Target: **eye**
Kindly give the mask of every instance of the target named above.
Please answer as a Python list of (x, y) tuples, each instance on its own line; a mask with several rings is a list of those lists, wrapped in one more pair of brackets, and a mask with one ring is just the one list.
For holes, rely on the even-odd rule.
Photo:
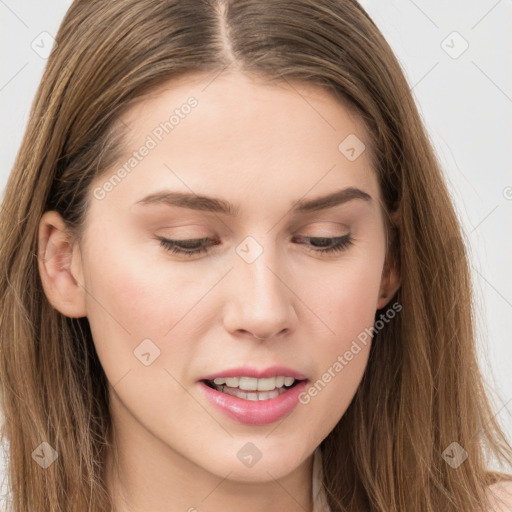
[[(212, 240), (208, 238), (184, 240), (173, 240), (160, 237), (156, 237), (160, 242), (161, 246), (172, 253), (189, 256), (208, 252), (208, 245), (218, 245), (216, 242), (207, 244)], [(331, 253), (340, 252), (347, 249), (353, 242), (352, 236), (349, 234), (343, 236), (330, 238), (322, 237), (300, 237), (301, 240), (309, 240), (312, 245), (307, 249), (317, 253)], [(328, 247), (324, 247), (327, 243)]]
[[(318, 253), (333, 253), (340, 252), (347, 249), (353, 242), (352, 235), (348, 234), (343, 236), (337, 237), (328, 238), (324, 237), (301, 237), (301, 239), (309, 240), (312, 244), (313, 247), (322, 247), (321, 249), (317, 249), (308, 247), (308, 249)], [(324, 247), (327, 243), (328, 247)]]
[[(182, 240), (174, 240), (158, 237), (159, 242), (164, 248), (172, 253), (190, 256), (197, 254), (204, 253), (208, 250), (205, 243), (211, 239), (207, 238), (198, 239)], [(215, 244), (209, 244), (212, 245), (217, 245)]]

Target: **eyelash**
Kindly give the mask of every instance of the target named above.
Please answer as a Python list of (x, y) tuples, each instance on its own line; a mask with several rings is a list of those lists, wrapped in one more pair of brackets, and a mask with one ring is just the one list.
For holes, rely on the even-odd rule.
[[(157, 237), (162, 247), (171, 253), (190, 256), (208, 252), (208, 248), (204, 245), (196, 249), (190, 250), (186, 250), (178, 246), (178, 244), (203, 243), (208, 242), (209, 238), (182, 240), (172, 240), (160, 237)], [(353, 240), (352, 235), (348, 234), (340, 237), (333, 237), (329, 238), (325, 237), (301, 237), (302, 239), (335, 242), (331, 247), (320, 249), (308, 249), (316, 253), (327, 254), (331, 254), (344, 251), (353, 244)]]

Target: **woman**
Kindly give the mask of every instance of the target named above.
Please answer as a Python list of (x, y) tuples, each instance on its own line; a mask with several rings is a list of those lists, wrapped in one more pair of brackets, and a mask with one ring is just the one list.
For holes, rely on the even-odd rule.
[(494, 417), (476, 363), (469, 272), (460, 226), (403, 73), (378, 29), (357, 2), (336, 0), (308, 1), (77, 1), (72, 4), (59, 30), (6, 191), (2, 210), (0, 364), (13, 511), (265, 510), (364, 511), (478, 511), (510, 509), (510, 475), (489, 469), (489, 455), (512, 464), (512, 450)]

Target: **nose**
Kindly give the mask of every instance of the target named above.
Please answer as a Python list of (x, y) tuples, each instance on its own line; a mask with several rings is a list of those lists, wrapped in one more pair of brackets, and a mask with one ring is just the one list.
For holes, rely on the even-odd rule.
[(246, 336), (267, 339), (293, 332), (296, 327), (297, 318), (294, 305), (297, 299), (293, 292), (293, 278), (271, 253), (269, 249), (265, 248), (260, 256), (250, 263), (240, 259), (236, 262), (229, 281), (224, 322), (225, 329), (235, 336)]

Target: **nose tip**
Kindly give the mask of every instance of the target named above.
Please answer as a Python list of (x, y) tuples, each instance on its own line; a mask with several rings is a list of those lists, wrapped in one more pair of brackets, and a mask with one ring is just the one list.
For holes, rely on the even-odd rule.
[(232, 286), (228, 292), (229, 298), (229, 304), (224, 322), (227, 329), (233, 333), (237, 332), (249, 335), (253, 338), (261, 341), (281, 335), (285, 331), (293, 329), (296, 321), (296, 317), (293, 305), (293, 298), (289, 287), (284, 284), (286, 276), (277, 276), (268, 264), (269, 251), (265, 251), (253, 263), (247, 263), (241, 262), (238, 275), (230, 280)]

